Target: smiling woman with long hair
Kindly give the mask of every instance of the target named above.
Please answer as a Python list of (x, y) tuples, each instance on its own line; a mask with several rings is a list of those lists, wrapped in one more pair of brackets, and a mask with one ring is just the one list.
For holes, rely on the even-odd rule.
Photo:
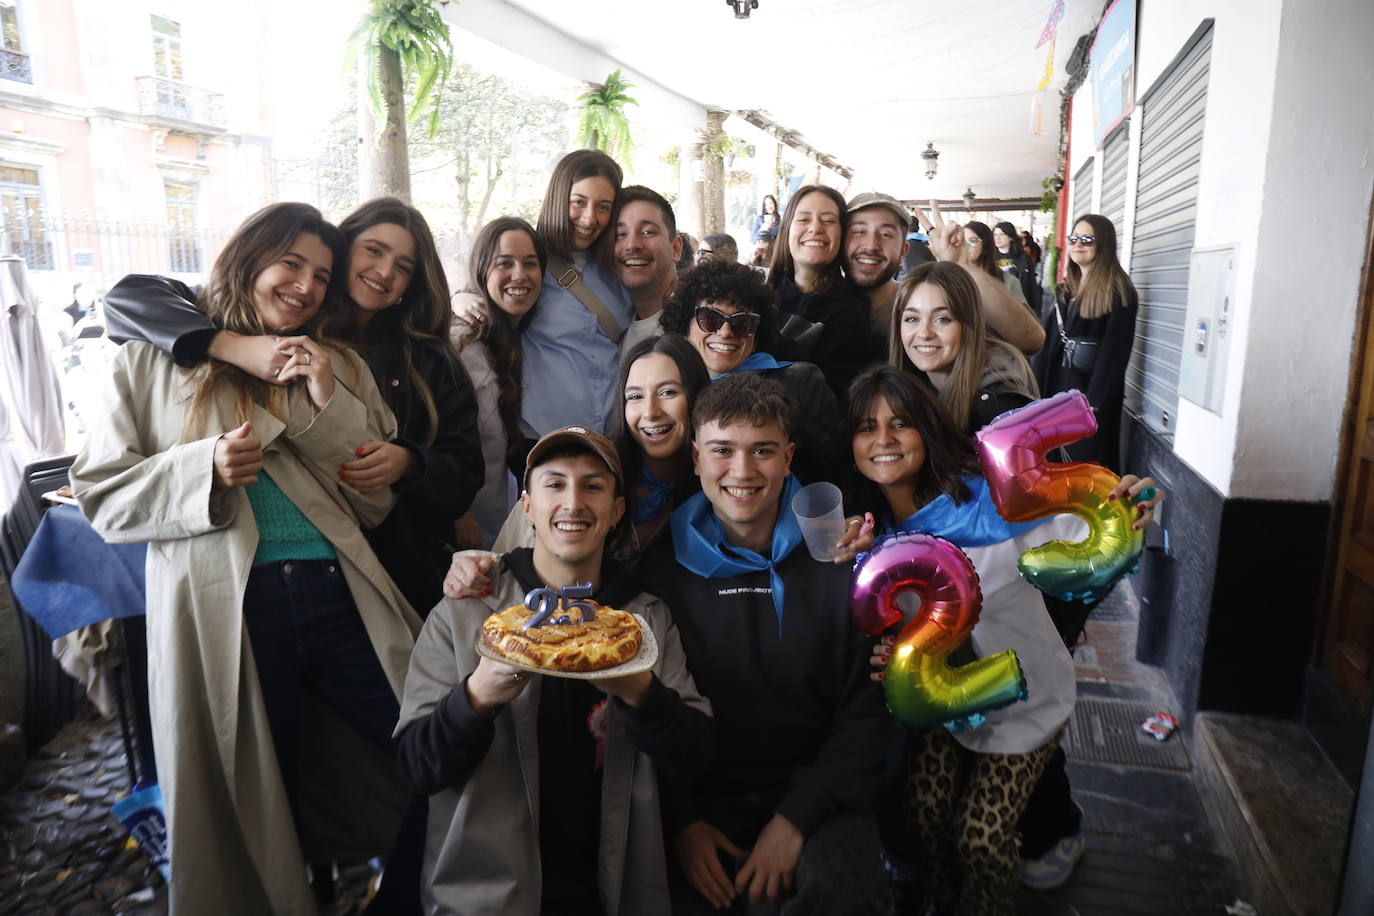
[(617, 400), (618, 342), (633, 318), (633, 305), (613, 266), (614, 224), (623, 177), (621, 167), (603, 151), (586, 149), (567, 153), (554, 168), (544, 198), (536, 228), (548, 251), (549, 268), (545, 273), (540, 301), (523, 333), (522, 422), (528, 436), (535, 438), (571, 422), (605, 432), (613, 425)]
[(486, 469), (485, 482), (468, 513), (455, 522), (455, 546), (462, 548), (491, 547), (514, 502), (512, 473), (524, 470), (511, 464), (524, 454), (525, 437), (520, 427), (522, 350), (520, 333), (541, 296), (543, 277), (547, 267), (547, 250), (533, 228), (521, 218), (502, 216), (485, 225), (474, 240), (469, 262), (470, 288), (455, 295), (454, 306), (459, 315), (482, 314), (482, 321), (455, 318), (452, 335), (476, 391), (482, 447)]
[[(824, 330), (814, 347), (802, 353), (787, 346), (776, 354), (779, 358), (804, 359), (819, 366), (837, 399), (842, 399), (850, 381), (863, 367), (878, 358), (870, 338), (868, 297), (845, 278), (842, 269), (842, 246), (848, 219), (845, 200), (838, 190), (822, 185), (809, 185), (799, 188), (787, 202), (771, 258), (767, 282), (776, 291), (780, 308), (810, 322), (824, 324)], [(791, 339), (785, 337), (780, 343), (789, 344)]]
[[(146, 576), (150, 707), (158, 775), (169, 823), (172, 909), (181, 912), (314, 912), (316, 904), (307, 880), (302, 845), (309, 838), (313, 857), (384, 855), (391, 847), (409, 792), (391, 761), (391, 735), (418, 620), (357, 527), (379, 523), (396, 499), (389, 488), (361, 489), (339, 478), (338, 463), (365, 444), (393, 438), (396, 424), (362, 358), (316, 335), (316, 314), (336, 307), (344, 259), (342, 235), (307, 204), (274, 204), (251, 216), (225, 245), (197, 302), (215, 330), (269, 338), (282, 360), (271, 382), (214, 359), (187, 370), (148, 343), (130, 343), (116, 355), (102, 414), (88, 418), (89, 436), (70, 473), (82, 511), (107, 542), (149, 542)], [(350, 810), (349, 826), (340, 824), (337, 810)]]
[[(1016, 561), (1022, 549), (1047, 539), (1040, 526), (1057, 532), (1058, 521), (1011, 524), (999, 518), (972, 444), (932, 395), (911, 376), (884, 366), (861, 374), (850, 390), (847, 430), (854, 462), (847, 488), (848, 509), (875, 515), (879, 539), (901, 532), (925, 532), (949, 539), (966, 551), (975, 568), (982, 593), (982, 608), (971, 639), (983, 657), (1014, 647), (1032, 689), (1027, 699), (986, 715), (983, 725), (947, 729), (941, 725), (900, 734), (906, 749), (902, 777), (890, 782), (904, 788), (920, 856), (914, 875), (941, 912), (1009, 913), (1018, 861), (1016, 830), (1018, 819), (1055, 747), (1076, 700), (1073, 663), (1052, 622), (1039, 592), (1017, 574)], [(887, 635), (875, 651), (875, 667), (887, 665), (894, 639)], [(917, 611), (900, 598), (897, 605), (909, 616)]]
[(979, 292), (966, 269), (949, 261), (920, 265), (899, 283), (893, 312), (888, 365), (911, 372), (936, 392), (958, 427), (970, 435), (1004, 411), (1023, 406), (1039, 396), (1028, 363), (1016, 348), (988, 334)]
[(1099, 431), (1093, 436), (1064, 447), (1074, 461), (1095, 461), (1119, 473), (1121, 465), (1119, 443), (1125, 374), (1134, 343), (1138, 301), (1136, 290), (1118, 260), (1116, 230), (1108, 218), (1093, 213), (1078, 217), (1066, 242), (1069, 262), (1064, 283), (1057, 288), (1055, 302), (1045, 319), (1046, 345), (1034, 362), (1037, 380), (1044, 396), (1071, 389), (1082, 391), (1094, 409)]

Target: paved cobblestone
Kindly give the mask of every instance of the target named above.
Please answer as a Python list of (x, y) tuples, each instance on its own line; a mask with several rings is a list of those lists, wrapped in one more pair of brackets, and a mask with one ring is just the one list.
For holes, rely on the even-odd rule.
[[(111, 913), (126, 916), (150, 916), (167, 913), (167, 890), (159, 872), (132, 843), (109, 807), (129, 793), (128, 774), (117, 723), (88, 717), (70, 724), (28, 763), (20, 780), (0, 795), (0, 916), (15, 914), (82, 916)], [(372, 870), (363, 864), (340, 870), (338, 902), (320, 910), (324, 916), (347, 916), (360, 912)]]
[(138, 850), (128, 848), (128, 837), (109, 807), (128, 793), (127, 773), (116, 723), (91, 719), (72, 723), (29, 761), (19, 782), (0, 796), (0, 913), (48, 914), (166, 912), (165, 888), (157, 871)]

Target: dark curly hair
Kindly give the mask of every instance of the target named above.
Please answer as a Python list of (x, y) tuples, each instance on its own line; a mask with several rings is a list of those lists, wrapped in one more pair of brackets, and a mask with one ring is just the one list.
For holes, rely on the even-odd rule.
[(755, 347), (756, 352), (769, 352), (775, 342), (778, 323), (778, 309), (775, 292), (748, 265), (718, 260), (711, 260), (680, 274), (674, 293), (661, 311), (660, 326), (665, 332), (687, 337), (694, 317), (694, 310), (702, 303), (727, 302), (744, 311), (755, 312), (761, 316)]

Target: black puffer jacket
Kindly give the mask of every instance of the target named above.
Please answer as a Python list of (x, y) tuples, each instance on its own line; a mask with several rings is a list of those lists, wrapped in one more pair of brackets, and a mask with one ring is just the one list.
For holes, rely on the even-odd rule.
[(846, 398), (849, 384), (862, 370), (875, 361), (870, 332), (869, 300), (866, 294), (845, 281), (823, 292), (805, 293), (798, 288), (791, 276), (783, 275), (778, 280), (776, 288), (781, 308), (826, 327), (808, 359), (820, 368), (836, 398), (842, 401)]

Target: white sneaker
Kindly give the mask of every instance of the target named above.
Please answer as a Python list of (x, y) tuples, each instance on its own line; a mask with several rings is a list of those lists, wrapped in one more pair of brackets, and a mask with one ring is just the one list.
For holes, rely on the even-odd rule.
[(1052, 890), (1060, 887), (1068, 881), (1076, 865), (1081, 859), (1085, 851), (1086, 844), (1082, 831), (1058, 841), (1053, 848), (1040, 859), (1022, 861), (1020, 880), (1022, 885), (1033, 890)]

